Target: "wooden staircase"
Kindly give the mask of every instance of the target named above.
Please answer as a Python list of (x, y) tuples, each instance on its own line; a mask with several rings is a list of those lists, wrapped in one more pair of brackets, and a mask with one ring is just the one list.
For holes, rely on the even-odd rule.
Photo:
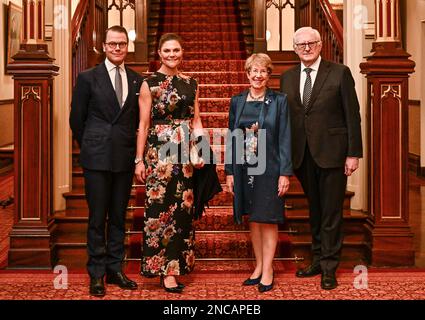
[[(195, 5), (191, 1), (175, 0), (151, 0), (148, 30), (149, 56), (151, 60), (151, 71), (155, 71), (156, 49), (159, 36), (164, 32), (178, 32), (184, 39), (186, 48), (183, 67), (185, 73), (198, 79), (200, 91), (200, 105), (203, 124), (210, 133), (227, 128), (228, 110), (230, 97), (246, 89), (249, 85), (244, 72), (244, 61), (253, 49), (253, 19), (249, 0), (207, 0), (198, 0)], [(202, 219), (196, 222), (196, 255), (198, 259), (253, 259), (253, 254), (249, 236), (247, 221), (241, 226), (233, 224), (232, 209), (232, 199), (228, 193), (222, 192), (212, 200)], [(86, 233), (88, 217), (88, 211), (85, 199), (82, 171), (78, 164), (79, 148), (74, 143), (73, 150), (72, 192), (65, 194), (66, 202), (66, 210), (55, 214), (56, 229), (54, 235), (54, 240), (60, 264), (83, 267), (86, 260)], [(285, 224), (279, 227), (280, 240), (276, 255), (278, 259), (310, 260), (311, 241), (307, 202), (299, 182), (293, 176), (286, 202), (287, 207)], [(345, 236), (341, 264), (351, 267), (365, 262), (366, 247), (365, 230), (366, 215), (350, 209), (350, 199), (354, 194), (347, 191), (344, 206), (344, 230)], [(127, 259), (140, 259), (141, 222), (144, 186), (132, 192), (126, 223), (127, 233)], [(276, 61), (274, 73), (271, 78), (270, 86), (275, 89), (279, 89), (279, 80), (280, 74), (298, 62), (290, 55), (291, 59)], [(224, 147), (221, 143), (212, 146), (216, 156), (224, 160)], [(146, 72), (146, 63), (128, 63), (133, 69), (141, 73)], [(225, 175), (223, 165), (219, 164), (216, 168), (224, 190)]]

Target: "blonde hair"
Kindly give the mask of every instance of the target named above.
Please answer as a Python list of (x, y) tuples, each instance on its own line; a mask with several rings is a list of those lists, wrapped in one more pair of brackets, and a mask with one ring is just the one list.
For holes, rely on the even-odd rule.
[(273, 69), (272, 61), (270, 57), (267, 54), (263, 53), (254, 53), (246, 60), (245, 65), (245, 71), (249, 73), (251, 69), (254, 64), (257, 64), (266, 67), (269, 74), (271, 74)]

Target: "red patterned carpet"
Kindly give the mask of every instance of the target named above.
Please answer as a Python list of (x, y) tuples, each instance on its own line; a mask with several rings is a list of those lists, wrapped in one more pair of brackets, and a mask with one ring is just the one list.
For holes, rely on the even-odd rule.
[[(181, 280), (187, 285), (182, 295), (167, 293), (159, 286), (158, 278), (148, 279), (140, 277), (137, 273), (130, 270), (138, 267), (129, 268), (128, 276), (138, 283), (139, 287), (136, 291), (125, 291), (113, 286), (107, 286), (107, 295), (101, 299), (108, 300), (253, 300), (425, 300), (425, 272), (415, 271), (381, 270), (373, 270), (368, 273), (367, 289), (358, 289), (354, 286), (357, 275), (348, 270), (343, 270), (338, 273), (339, 288), (331, 291), (320, 290), (320, 277), (308, 279), (295, 278), (293, 270), (286, 270), (282, 262), (275, 262), (275, 286), (273, 290), (263, 294), (259, 293), (256, 287), (241, 287), (241, 282), (248, 276), (252, 266), (252, 262), (209, 262), (198, 262), (195, 272)], [(54, 289), (54, 280), (59, 275), (48, 271), (8, 271), (2, 270), (0, 274), (0, 300), (7, 300), (100, 300), (88, 295), (88, 277), (83, 270), (68, 274), (68, 289)]]

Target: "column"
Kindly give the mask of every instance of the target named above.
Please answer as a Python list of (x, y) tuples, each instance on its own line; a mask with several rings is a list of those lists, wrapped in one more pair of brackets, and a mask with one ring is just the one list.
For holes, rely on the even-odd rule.
[(66, 210), (66, 202), (63, 194), (70, 191), (70, 185), (72, 174), (72, 151), (71, 132), (69, 128), (69, 118), (72, 89), (72, 80), (71, 76), (72, 72), (71, 31), (70, 27), (71, 17), (71, 0), (54, 0), (53, 5), (53, 14), (54, 18), (53, 23), (53, 50), (52, 54), (55, 58), (55, 62), (60, 68), (61, 74), (57, 76), (53, 92), (53, 173), (53, 211)]
[(15, 211), (14, 225), (10, 234), (9, 268), (51, 268), (55, 258), (52, 237), (54, 222), (52, 215), (52, 121), (53, 79), (58, 73), (59, 67), (53, 64), (53, 59), (49, 56), (44, 39), (44, 0), (23, 0), (23, 14), (24, 40), (19, 52), (13, 57), (14, 61), (7, 66), (14, 79), (14, 132), (15, 148), (14, 155), (15, 167), (14, 177)]
[(251, 1), (251, 5), (253, 14), (254, 48), (255, 53), (263, 52), (263, 53), (267, 52), (266, 29), (266, 0), (254, 0), (256, 1)]
[(369, 217), (367, 225), (369, 254), (370, 261), (373, 266), (409, 266), (414, 265), (413, 235), (409, 225), (408, 183), (408, 75), (414, 72), (415, 63), (409, 59), (410, 55), (402, 48), (400, 28), (400, 9), (399, 0), (375, 0), (376, 14), (376, 39), (373, 45), (372, 52), (360, 66), (362, 73), (366, 74), (368, 86), (368, 117), (369, 190)]
[(147, 12), (149, 12), (148, 4), (148, 0), (136, 0), (136, 29), (135, 52), (135, 61), (140, 62), (148, 62), (148, 32), (147, 28), (148, 22)]

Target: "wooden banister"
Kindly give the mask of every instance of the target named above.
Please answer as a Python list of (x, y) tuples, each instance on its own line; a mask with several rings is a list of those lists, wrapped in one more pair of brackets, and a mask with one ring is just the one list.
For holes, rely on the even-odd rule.
[(343, 28), (334, 10), (328, 0), (299, 0), (298, 4), (299, 12), (299, 25), (296, 27), (310, 26), (318, 30), (321, 34), (323, 42), (322, 56), (326, 59), (338, 63), (343, 63), (343, 50), (344, 46), (343, 35)]
[(331, 5), (328, 0), (319, 0), (319, 3), (321, 7), (323, 13), (326, 18), (326, 20), (340, 47), (343, 48), (344, 44), (343, 39), (343, 28), (340, 21)]
[(72, 84), (75, 85), (76, 79), (80, 72), (96, 65), (102, 56), (102, 38), (107, 26), (107, 0), (80, 0), (72, 19)]
[(77, 44), (78, 36), (79, 38), (80, 31), (82, 28), (83, 22), (85, 19), (88, 13), (89, 5), (90, 1), (88, 0), (80, 0), (78, 4), (74, 14), (72, 18), (71, 26), (73, 26), (72, 33), (72, 37), (71, 41), (73, 46)]

